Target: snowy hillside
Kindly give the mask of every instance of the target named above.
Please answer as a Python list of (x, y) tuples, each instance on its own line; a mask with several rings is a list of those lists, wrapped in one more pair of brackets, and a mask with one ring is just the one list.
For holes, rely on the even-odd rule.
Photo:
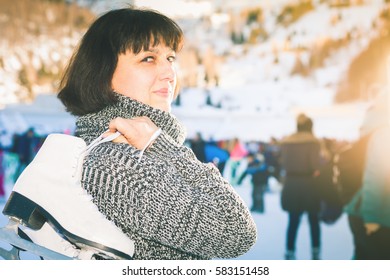
[[(302, 110), (314, 118), (316, 135), (344, 139), (356, 139), (366, 105), (366, 99), (345, 104), (334, 104), (335, 95), (354, 58), (367, 48), (370, 42), (380, 35), (383, 22), (380, 15), (388, 8), (385, 0), (331, 1), (290, 1), (286, 0), (272, 1), (263, 0), (249, 1), (208, 1), (172, 0), (167, 1), (147, 0), (131, 1), (80, 1), (86, 3), (95, 3), (92, 10), (99, 14), (110, 8), (124, 7), (124, 3), (134, 2), (137, 6), (148, 6), (161, 11), (177, 19), (186, 34), (186, 44), (179, 59), (179, 71), (183, 77), (180, 105), (174, 106), (174, 112), (187, 127), (189, 138), (198, 130), (207, 138), (222, 139), (236, 136), (248, 140), (268, 140), (273, 136), (280, 138), (294, 130), (294, 116)], [(82, 28), (68, 37), (52, 39), (50, 33), (42, 35), (36, 40), (30, 40), (26, 46), (10, 47), (12, 42), (2, 41), (0, 76), (0, 108), (21, 101), (21, 96), (26, 96), (28, 90), (21, 82), (48, 69), (53, 76), (45, 83), (32, 83), (29, 89), (32, 96), (55, 92), (61, 67), (65, 64), (82, 33)], [(380, 89), (386, 88), (387, 84), (379, 84)], [(30, 74), (21, 70), (33, 69)], [(26, 68), (27, 64), (33, 67)]]
[[(224, 51), (230, 54), (221, 67), (219, 87), (208, 88), (212, 103), (219, 105), (223, 109), (214, 109), (204, 106), (207, 95), (205, 91), (193, 90), (184, 91), (182, 95), (183, 108), (178, 108), (174, 111), (188, 124), (190, 136), (197, 131), (203, 131), (207, 137), (220, 138), (237, 136), (248, 140), (255, 139), (268, 140), (272, 136), (281, 137), (295, 129), (294, 116), (298, 113), (304, 111), (314, 118), (316, 135), (344, 139), (354, 139), (358, 137), (359, 129), (366, 105), (361, 102), (334, 105), (334, 97), (337, 87), (342, 80), (353, 58), (366, 48), (370, 40), (378, 36), (378, 30), (372, 29), (372, 23), (376, 21), (383, 7), (383, 1), (367, 1), (366, 5), (353, 6), (346, 8), (335, 8), (323, 3), (317, 3), (314, 10), (308, 13), (294, 23), (285, 28), (275, 23), (275, 17), (271, 16), (279, 6), (275, 6), (268, 11), (264, 24), (269, 30), (269, 38), (249, 48), (245, 46), (228, 46)], [(324, 40), (336, 40), (344, 37), (350, 33), (352, 38), (344, 47), (331, 53), (322, 67), (315, 69), (309, 76), (291, 75), (297, 56), (305, 63), (309, 58), (310, 51)], [(222, 46), (218, 46), (219, 39), (209, 42), (217, 49), (221, 50)], [(340, 20), (332, 23), (332, 19), (337, 16)]]

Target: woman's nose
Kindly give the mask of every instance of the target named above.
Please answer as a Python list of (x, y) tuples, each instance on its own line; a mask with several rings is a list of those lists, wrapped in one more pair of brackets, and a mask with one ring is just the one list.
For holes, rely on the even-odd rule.
[(167, 61), (163, 63), (162, 63), (160, 67), (160, 79), (162, 80), (166, 80), (173, 81), (175, 77), (176, 73), (175, 69), (171, 62)]

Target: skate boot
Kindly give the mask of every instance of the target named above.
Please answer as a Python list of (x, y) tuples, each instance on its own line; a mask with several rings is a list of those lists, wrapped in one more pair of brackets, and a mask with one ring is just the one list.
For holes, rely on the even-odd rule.
[(49, 135), (34, 159), (26, 168), (16, 182), (12, 192), (3, 210), (3, 214), (37, 232), (30, 237), (34, 242), (39, 240), (42, 246), (46, 246), (45, 242), (49, 244), (52, 238), (44, 237), (39, 237), (39, 230), (47, 223), (52, 227), (53, 231), (49, 231), (45, 228), (40, 233), (44, 232), (51, 236), (55, 233), (73, 245), (76, 250), (79, 259), (90, 259), (94, 256), (103, 256), (108, 259), (131, 259), (134, 253), (134, 242), (117, 227), (103, 216), (92, 202), (92, 198), (81, 186), (81, 178), (83, 161), (88, 147), (92, 148), (102, 142), (111, 141), (115, 137), (99, 138), (87, 147), (85, 143), (81, 138), (60, 134)]

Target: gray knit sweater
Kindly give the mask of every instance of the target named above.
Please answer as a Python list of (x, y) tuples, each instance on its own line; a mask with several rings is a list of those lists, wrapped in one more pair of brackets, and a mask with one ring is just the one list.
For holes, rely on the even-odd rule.
[(148, 116), (163, 132), (145, 152), (138, 163), (140, 151), (131, 145), (111, 142), (102, 144), (93, 149), (85, 160), (83, 168), (82, 186), (92, 195), (94, 202), (105, 216), (114, 223), (135, 242), (135, 259), (194, 259), (233, 258), (245, 253), (256, 241), (256, 226), (246, 206), (242, 200), (214, 166), (210, 164), (204, 164), (197, 160), (192, 151), (184, 145), (184, 130), (175, 117), (169, 113), (156, 109), (121, 95), (118, 102), (109, 106), (97, 113), (89, 114), (78, 118), (77, 123), (76, 135), (82, 138), (88, 143), (97, 137), (107, 129), (109, 121), (116, 117), (129, 118), (139, 116)]

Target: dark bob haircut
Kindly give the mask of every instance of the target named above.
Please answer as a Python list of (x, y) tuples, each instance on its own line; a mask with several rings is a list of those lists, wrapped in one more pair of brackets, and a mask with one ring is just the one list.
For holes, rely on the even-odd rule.
[(114, 72), (116, 68), (119, 54), (124, 54), (128, 50), (136, 54), (162, 43), (176, 51), (181, 50), (183, 39), (183, 33), (180, 27), (171, 19), (154, 10), (142, 9), (132, 7), (110, 11), (98, 18), (90, 27), (83, 37), (78, 48), (71, 58), (62, 78), (58, 97), (72, 115), (80, 116), (96, 112), (113, 103), (117, 100), (117, 95), (112, 91), (111, 83)]

